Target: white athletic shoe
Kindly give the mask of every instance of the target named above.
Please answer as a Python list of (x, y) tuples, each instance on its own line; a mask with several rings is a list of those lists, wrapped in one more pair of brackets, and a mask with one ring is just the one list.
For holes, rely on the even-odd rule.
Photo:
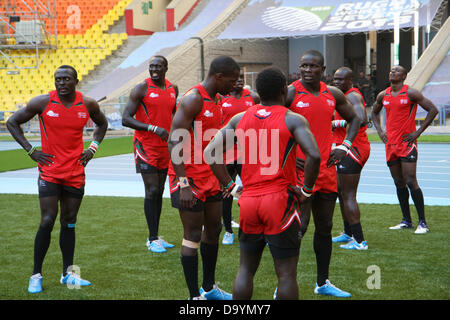
[(232, 228), (239, 228), (240, 227), (239, 223), (237, 223), (233, 220), (232, 219), (231, 224)]
[(430, 231), (429, 230), (429, 229), (426, 223), (422, 221), (420, 221), (417, 227), (417, 228), (414, 233), (417, 234), (424, 234)]

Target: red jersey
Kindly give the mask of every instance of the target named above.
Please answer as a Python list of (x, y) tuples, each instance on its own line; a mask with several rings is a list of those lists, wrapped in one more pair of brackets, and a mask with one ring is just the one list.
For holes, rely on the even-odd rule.
[(255, 104), (249, 90), (243, 88), (242, 92), (241, 97), (237, 99), (231, 95), (224, 95), (222, 101), (222, 116), (223, 124), (226, 125), (233, 116), (239, 113), (246, 111), (247, 109)]
[(39, 115), (39, 119), (41, 136), (42, 152), (56, 156), (52, 160), (54, 163), (49, 166), (38, 164), (40, 175), (45, 181), (45, 177), (64, 180), (69, 183), (72, 180), (83, 181), (80, 186), (78, 182), (76, 187), (84, 186), (84, 166), (78, 161), (84, 149), (83, 142), (83, 129), (89, 118), (89, 113), (83, 101), (82, 93), (76, 91), (75, 100), (70, 108), (66, 108), (61, 102), (56, 91), (49, 92), (50, 99), (47, 106), (43, 112)]
[[(138, 109), (135, 115), (136, 120), (143, 123), (155, 125), (163, 128), (169, 132), (171, 128), (172, 120), (172, 112), (176, 102), (176, 93), (174, 88), (170, 82), (166, 79), (165, 80), (166, 89), (162, 90), (154, 84), (151, 78), (147, 78), (146, 80), (147, 87), (147, 91), (145, 96), (142, 100)], [(144, 144), (148, 144), (155, 147), (163, 147), (167, 148), (167, 142), (163, 141), (156, 133), (147, 131), (135, 130), (134, 137)]]
[(251, 106), (245, 113), (236, 128), (236, 134), (238, 142), (242, 149), (243, 159), (241, 178), (243, 185), (243, 195), (250, 196), (279, 192), (286, 189), (288, 185), (295, 185), (295, 171), (296, 161), (295, 152), (291, 152), (295, 146), (295, 142), (285, 123), (285, 118), (288, 108), (281, 106), (272, 106), (268, 107), (259, 105)]
[[(358, 147), (364, 145), (364, 146), (369, 145), (368, 137), (366, 133), (367, 124), (359, 129), (358, 133), (353, 142), (352, 145)], [(344, 141), (346, 134), (346, 128), (338, 127), (340, 128), (336, 128), (332, 131), (333, 137), (333, 141), (336, 145), (340, 145)], [(365, 108), (366, 106), (363, 96), (360, 91), (356, 88), (351, 88), (344, 94), (347, 95), (352, 92), (358, 93), (361, 97)], [(343, 120), (340, 114), (336, 110), (334, 120)]]
[[(186, 94), (193, 89), (197, 89), (201, 96), (203, 101), (203, 106), (201, 111), (196, 116), (193, 121), (192, 127), (189, 130), (190, 140), (185, 142), (191, 145), (190, 147), (185, 144), (183, 147), (183, 156), (185, 169), (187, 177), (197, 177), (214, 176), (208, 164), (204, 161), (203, 152), (206, 147), (218, 131), (222, 126), (222, 112), (220, 104), (220, 99), (218, 95), (216, 95), (217, 105), (214, 101), (208, 94), (202, 85), (198, 84), (186, 92)], [(175, 171), (173, 169), (172, 162), (170, 162), (168, 174), (175, 175)]]
[[(299, 79), (293, 83), (293, 84), (297, 92), (293, 102), (290, 107), (290, 110), (299, 114), (305, 117), (309, 123), (311, 131), (316, 139), (321, 156), (321, 167), (325, 167), (331, 151), (332, 143), (332, 136), (331, 123), (335, 109), (336, 103), (335, 99), (328, 89), (326, 84), (322, 82), (320, 84), (320, 94), (316, 97), (305, 89)], [(297, 157), (304, 159), (305, 157), (299, 148), (297, 148)]]
[(404, 85), (395, 97), (391, 92), (391, 87), (387, 88), (382, 102), (384, 107), (386, 110), (386, 130), (388, 142), (390, 144), (397, 144), (402, 142), (402, 136), (416, 131), (415, 120), (417, 109), (417, 104), (410, 101), (407, 94), (408, 85)]
[[(227, 95), (223, 96), (222, 103), (222, 120), (224, 125), (226, 125), (232, 117), (239, 113), (246, 111), (247, 109), (255, 104), (249, 90), (243, 88), (242, 92), (241, 97), (237, 99), (231, 95)], [(232, 163), (239, 158), (238, 152), (240, 152), (236, 143), (233, 150), (231, 148), (224, 154), (227, 164)]]

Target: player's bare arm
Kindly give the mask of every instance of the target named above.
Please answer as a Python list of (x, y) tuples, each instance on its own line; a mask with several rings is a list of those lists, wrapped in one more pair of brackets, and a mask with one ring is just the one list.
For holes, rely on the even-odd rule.
[[(354, 108), (351, 103), (347, 98), (342, 91), (337, 88), (333, 86), (328, 86), (328, 88), (334, 97), (336, 101), (336, 110), (348, 124), (347, 129), (345, 141), (346, 140), (353, 142), (358, 132), (361, 125), (362, 121), (357, 115)], [(328, 159), (327, 165), (330, 166), (342, 160), (346, 156), (347, 152), (341, 149), (337, 148), (331, 151), (329, 161)]]
[[(100, 144), (103, 140), (106, 133), (108, 127), (108, 123), (106, 118), (102, 111), (101, 111), (99, 106), (96, 100), (88, 97), (84, 97), (84, 102), (87, 110), (91, 119), (92, 119), (96, 126), (93, 133), (93, 140)], [(94, 152), (88, 148), (88, 149), (84, 150), (81, 155), (79, 159), (83, 166), (86, 166), (89, 161), (93, 158)]]
[[(230, 184), (233, 180), (229, 174), (223, 159), (223, 152), (225, 152), (227, 147), (231, 147), (231, 145), (227, 143), (227, 139), (232, 139), (236, 142), (235, 135), (235, 130), (237, 126), (242, 118), (245, 112), (237, 114), (231, 118), (227, 125), (220, 129), (205, 149), (204, 154), (205, 159), (209, 164), (212, 171), (219, 181), (222, 186), (226, 186)], [(218, 156), (222, 156), (221, 161), (217, 162), (215, 161), (217, 158), (216, 151), (221, 149), (222, 153)], [(224, 187), (223, 194), (224, 197), (228, 197), (232, 194)], [(242, 186), (238, 186), (237, 193), (239, 194), (242, 190)], [(231, 131), (233, 135), (230, 134)]]
[(371, 114), (371, 118), (374, 125), (380, 138), (385, 144), (388, 142), (386, 132), (381, 128), (380, 117), (380, 113), (383, 107), (383, 103), (382, 102), (384, 98), (385, 94), (385, 90), (384, 90), (378, 94), (376, 100), (373, 105)]
[[(136, 130), (148, 131), (149, 125), (141, 122), (135, 119), (135, 115), (139, 108), (141, 103), (145, 96), (147, 91), (147, 85), (144, 81), (135, 87), (131, 92), (127, 103), (123, 112), (122, 119), (122, 125)], [(161, 127), (157, 127), (155, 134), (161, 137), (162, 140), (167, 141), (168, 137), (168, 131)]]
[[(285, 103), (285, 105), (288, 109), (291, 106), (295, 98), (296, 94), (296, 89), (293, 85), (289, 85)], [(296, 161), (296, 165), (300, 170), (304, 171), (304, 165), (305, 163), (304, 159), (297, 158)]]
[[(289, 111), (286, 113), (285, 122), (287, 127), (291, 133), (294, 139), (306, 157), (304, 161), (304, 185), (312, 189), (319, 174), (321, 158), (319, 149), (316, 140), (310, 130), (310, 127), (307, 120), (302, 116), (293, 112)], [(302, 203), (308, 199), (298, 188), (293, 188), (299, 198), (299, 201)]]
[(260, 99), (259, 95), (255, 92), (251, 90), (250, 89), (250, 93), (253, 100), (255, 104), (260, 104)]
[(416, 103), (422, 107), (422, 108), (428, 112), (426, 117), (418, 129), (414, 132), (407, 134), (403, 136), (403, 141), (410, 143), (408, 144), (414, 143), (417, 139), (428, 127), (437, 115), (438, 114), (438, 110), (434, 103), (428, 99), (423, 96), (422, 93), (415, 89), (410, 87), (408, 87), (407, 95), (411, 102)]
[(50, 166), (53, 162), (54, 155), (44, 153), (37, 149), (33, 150), (32, 146), (26, 138), (20, 125), (27, 122), (37, 115), (41, 114), (45, 109), (49, 102), (50, 98), (48, 94), (42, 95), (32, 98), (28, 103), (25, 108), (23, 108), (14, 113), (8, 120), (6, 124), (7, 127), (13, 137), (22, 147), (29, 155), (33, 160), (37, 162), (41, 165), (46, 165)]
[(347, 96), (348, 99), (351, 103), (352, 104), (357, 115), (359, 117), (361, 121), (361, 127), (367, 125), (368, 123), (368, 119), (362, 96), (355, 92), (350, 92)]
[[(193, 90), (184, 96), (181, 101), (177, 111), (174, 116), (171, 129), (171, 132), (169, 136), (168, 143), (169, 152), (172, 158), (173, 149), (179, 145), (184, 143), (186, 136), (181, 136), (175, 137), (174, 132), (179, 133), (181, 130), (186, 133), (191, 129), (193, 121), (198, 113), (202, 110), (203, 102), (201, 96), (197, 90)], [(193, 195), (192, 190), (188, 187), (180, 188), (180, 202), (183, 207), (190, 208), (195, 205), (196, 199)], [(186, 175), (183, 159), (183, 152), (182, 148), (179, 148), (180, 152), (177, 156), (181, 161), (177, 163), (172, 162), (173, 168), (178, 178), (187, 176)]]

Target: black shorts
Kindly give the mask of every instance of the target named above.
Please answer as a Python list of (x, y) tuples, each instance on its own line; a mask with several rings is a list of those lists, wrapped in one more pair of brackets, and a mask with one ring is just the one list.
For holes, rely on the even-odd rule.
[(75, 198), (82, 199), (84, 195), (84, 186), (80, 188), (75, 188), (75, 187), (58, 184), (50, 182), (44, 180), (39, 177), (38, 180), (38, 186), (39, 198), (49, 197), (53, 196)]
[(340, 174), (360, 174), (362, 170), (363, 167), (352, 158), (351, 156), (347, 155), (344, 159), (339, 162), (336, 167), (337, 169), (337, 173)]

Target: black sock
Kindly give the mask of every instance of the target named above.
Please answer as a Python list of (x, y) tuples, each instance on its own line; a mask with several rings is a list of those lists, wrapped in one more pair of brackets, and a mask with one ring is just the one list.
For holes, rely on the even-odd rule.
[(232, 211), (233, 197), (227, 197), (229, 198), (224, 198), (222, 201), (222, 210), (223, 222), (225, 230), (230, 233), (234, 233), (233, 232), (231, 224), (232, 216)]
[(63, 274), (66, 275), (68, 267), (73, 265), (74, 252), (75, 248), (75, 226), (65, 226), (61, 225), (60, 234), (60, 238), (59, 242), (63, 260)]
[(202, 258), (203, 272), (203, 277), (202, 288), (206, 291), (212, 290), (215, 283), (215, 272), (218, 253), (218, 244), (210, 244), (201, 242), (200, 246), (200, 250)]
[(355, 240), (359, 243), (361, 243), (363, 240), (364, 242), (364, 237), (362, 227), (359, 221), (358, 223), (351, 225), (350, 226), (352, 234)]
[(411, 196), (416, 208), (418, 215), (419, 221), (421, 221), (425, 222), (425, 216), (424, 203), (424, 199), (422, 191), (419, 187), (418, 189), (411, 191)]
[(34, 263), (33, 274), (42, 273), (42, 265), (46, 254), (50, 244), (52, 227), (46, 226), (39, 226), (35, 239), (34, 248)]
[(183, 269), (186, 281), (191, 298), (200, 296), (198, 285), (198, 255), (192, 256), (185, 256), (181, 255), (181, 262)]
[(158, 199), (157, 216), (157, 229), (155, 230), (159, 231), (159, 225), (161, 216), (162, 208), (162, 204), (163, 198), (162, 200), (163, 194), (159, 194), (161, 195), (158, 195)]
[(159, 204), (156, 198), (157, 197), (153, 198), (145, 198), (144, 201), (144, 210), (147, 223), (149, 232), (149, 239), (150, 241), (157, 240), (158, 238), (158, 219), (159, 215), (158, 212)]
[(409, 192), (407, 187), (402, 187), (404, 188), (397, 188), (397, 194), (402, 213), (403, 217), (403, 221), (404, 220), (408, 222), (411, 222), (410, 210), (409, 205)]
[(344, 233), (349, 236), (351, 237), (352, 236), (352, 232), (350, 226), (350, 225), (347, 221), (343, 221), (344, 225)]
[(331, 235), (321, 235), (317, 233), (314, 233), (313, 246), (316, 257), (317, 271), (317, 282), (318, 286), (322, 286), (328, 278), (329, 272), (329, 266), (331, 258), (332, 246)]

